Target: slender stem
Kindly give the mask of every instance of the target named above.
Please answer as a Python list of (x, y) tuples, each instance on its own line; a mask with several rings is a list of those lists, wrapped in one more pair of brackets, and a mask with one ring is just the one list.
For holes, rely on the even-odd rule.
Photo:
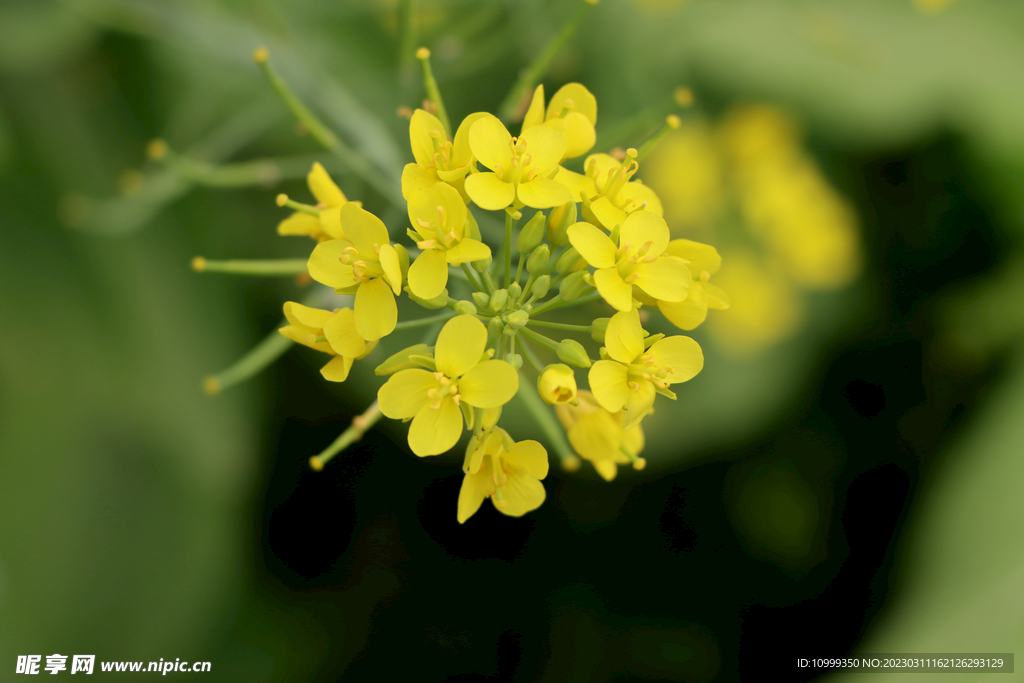
[(563, 469), (570, 471), (578, 469), (580, 462), (567, 440), (563, 429), (552, 414), (551, 410), (542, 400), (532, 382), (520, 382), (519, 389), (516, 395), (522, 404), (534, 419), (546, 437), (559, 459)]
[(580, 4), (575, 13), (526, 69), (522, 71), (519, 78), (504, 100), (499, 109), (500, 118), (506, 121), (515, 113), (526, 93), (534, 88), (547, 72), (554, 59), (576, 32), (597, 0), (581, 0)]
[(529, 339), (545, 346), (552, 350), (556, 350), (558, 347), (558, 342), (553, 341), (553, 340), (527, 328), (522, 328), (518, 331)]
[(309, 459), (310, 467), (317, 471), (322, 470), (325, 464), (337, 454), (362, 438), (363, 434), (371, 428), (383, 416), (375, 400), (364, 413), (353, 418), (351, 426), (347, 429), (329, 446), (325, 450)]
[(566, 302), (562, 300), (557, 296), (549, 300), (531, 312), (531, 316), (537, 315), (544, 312), (558, 308), (575, 306), (585, 304), (598, 300), (602, 297), (599, 292), (595, 292), (578, 298), (570, 302)]
[(305, 177), (313, 160), (309, 155), (298, 155), (273, 159), (263, 159), (221, 164), (213, 164), (168, 150), (160, 159), (171, 172), (181, 179), (200, 185), (215, 187), (228, 187), (271, 186), (283, 180)]
[(489, 271), (485, 270), (482, 274), (483, 282), (487, 292), (489, 295), (494, 293), (497, 288)]
[(467, 278), (469, 282), (476, 290), (481, 292), (484, 291), (482, 286), (474, 275), (473, 272), (467, 263), (462, 263), (461, 267)]
[(200, 257), (195, 257), (192, 262), (193, 269), (197, 272), (216, 272), (243, 275), (272, 276), (293, 276), (307, 272), (307, 259), (244, 260), (229, 260), (213, 261)]
[(427, 326), (437, 322), (441, 322), (453, 317), (453, 313), (445, 311), (447, 312), (437, 315), (396, 323), (395, 330), (418, 328), (418, 327)]
[[(526, 260), (526, 256), (521, 253), (520, 252), (518, 260), (517, 272), (516, 273), (515, 282), (519, 282), (521, 277)], [(510, 283), (506, 283), (507, 287)]]
[[(212, 396), (255, 375), (275, 361), (295, 343), (283, 335), (276, 328), (248, 352), (229, 367), (216, 374), (205, 377), (202, 384), (205, 392)], [(283, 321), (277, 327), (287, 323)]]
[(535, 370), (539, 374), (543, 373), (543, 368), (535, 354), (525, 339), (521, 340), (522, 354), (527, 360), (527, 361)]
[(563, 330), (580, 332), (589, 334), (591, 331), (591, 325), (577, 325), (542, 321), (534, 320), (532, 317), (528, 322), (529, 325)]
[(436, 110), (436, 116), (444, 128), (449, 140), (453, 134), (446, 110), (436, 81), (430, 63), (430, 50), (424, 47), (417, 49), (416, 57), (420, 60), (422, 66), (424, 82), (428, 97), (435, 106)]
[(511, 214), (506, 209), (505, 216), (505, 239), (503, 247), (504, 253), (504, 284), (506, 288), (510, 286), (511, 282), (511, 254), (512, 236), (514, 221)]
[(399, 4), (398, 16), (400, 37), (399, 42), (399, 66), (404, 67), (411, 62), (414, 55), (414, 47), (417, 42), (417, 25), (415, 20), (416, 6), (416, 0), (401, 0)]
[(641, 161), (658, 143), (661, 139), (671, 131), (679, 128), (681, 124), (680, 118), (676, 115), (667, 116), (663, 125), (640, 146), (636, 158), (637, 162)]

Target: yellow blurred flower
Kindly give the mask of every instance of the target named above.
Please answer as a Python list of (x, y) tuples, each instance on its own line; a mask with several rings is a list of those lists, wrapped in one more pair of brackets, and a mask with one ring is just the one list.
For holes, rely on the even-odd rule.
[(408, 270), (408, 281), (413, 294), (423, 299), (432, 299), (440, 295), (447, 285), (449, 264), (455, 265), (485, 259), (491, 255), (490, 248), (479, 240), (465, 236), (467, 209), (459, 193), (452, 187), (439, 181), (430, 189), (422, 188), (415, 191), (408, 201), (408, 214), (413, 227), (409, 233), (422, 251)]
[(720, 152), (706, 126), (691, 123), (666, 136), (645, 160), (644, 176), (662, 198), (665, 218), (677, 235), (682, 231), (706, 235), (719, 215), (726, 200), (726, 190), (723, 177), (723, 162)]
[(457, 443), (463, 427), (463, 411), (475, 408), (497, 408), (510, 401), (518, 389), (518, 375), (512, 365), (504, 361), (484, 359), (487, 340), (487, 329), (475, 316), (459, 315), (446, 322), (438, 336), (434, 352), (435, 372), (417, 368), (402, 370), (391, 376), (378, 392), (378, 402), (384, 415), (393, 419), (412, 420), (408, 436), (409, 447), (418, 456), (435, 455), (447, 451)]
[(662, 338), (645, 350), (645, 340), (637, 310), (616, 313), (609, 321), (604, 338), (605, 348), (608, 358), (595, 362), (588, 374), (590, 388), (599, 404), (610, 413), (626, 410), (624, 427), (628, 429), (638, 423), (651, 410), (657, 392), (674, 399), (676, 395), (668, 389), (669, 385), (687, 381), (698, 374), (703, 366), (703, 354), (698, 344), (690, 337), (676, 336)]
[(669, 230), (663, 218), (651, 212), (638, 211), (629, 215), (621, 225), (618, 247), (602, 230), (586, 222), (579, 222), (569, 227), (567, 232), (570, 243), (588, 263), (595, 268), (594, 283), (603, 298), (618, 311), (630, 311), (633, 307), (633, 285), (657, 301), (680, 302), (686, 300), (693, 277), (683, 260), (664, 254), (669, 244)]
[(556, 406), (556, 414), (567, 434), (570, 444), (579, 456), (591, 462), (601, 477), (607, 481), (613, 480), (617, 474), (618, 465), (633, 463), (635, 468), (642, 469), (647, 462), (638, 456), (644, 450), (645, 440), (642, 425), (638, 424), (629, 429), (624, 429), (625, 411), (611, 413), (601, 407), (591, 392), (580, 390), (578, 406), (564, 404)]
[(413, 113), (410, 123), (410, 140), (415, 162), (405, 166), (402, 176), (402, 195), (408, 201), (418, 189), (431, 189), (440, 181), (448, 183), (461, 192), (463, 188), (465, 177), (472, 169), (474, 161), (469, 143), (469, 130), (476, 121), (489, 115), (483, 112), (471, 114), (465, 118), (458, 128), (453, 142), (448, 141), (446, 132), (440, 121), (433, 115), (420, 108)]
[[(302, 211), (297, 211), (278, 225), (277, 233), (284, 236), (297, 235), (307, 236), (320, 241), (331, 239), (344, 239), (345, 235), (338, 219), (340, 208), (348, 202), (344, 194), (333, 181), (320, 162), (315, 162), (307, 178), (308, 185), (317, 202), (320, 213), (319, 217)], [(354, 203), (359, 206), (359, 201)]]
[(575, 200), (582, 202), (582, 212), (585, 219), (610, 231), (625, 221), (627, 214), (643, 209), (660, 217), (663, 213), (661, 201), (652, 189), (638, 180), (631, 180), (638, 170), (637, 150), (629, 148), (622, 162), (607, 154), (593, 154), (585, 160), (585, 175), (580, 175), (560, 167), (554, 179), (569, 188)]
[(377, 217), (350, 202), (341, 207), (339, 217), (347, 238), (322, 241), (314, 250), (308, 262), (309, 274), (318, 282), (343, 291), (355, 291), (355, 322), (359, 335), (368, 340), (376, 340), (392, 332), (397, 324), (397, 307), (394, 296), (400, 293), (403, 279), (401, 256), (390, 242), (386, 227)]
[(530, 440), (515, 443), (503, 429), (495, 428), (467, 456), (464, 468), (465, 474), (459, 495), (457, 517), (460, 524), (476, 513), (485, 498), (490, 497), (496, 509), (509, 516), (518, 517), (539, 507), (545, 499), (546, 493), (540, 481), (546, 477), (548, 472), (548, 459), (546, 450), (538, 442)]
[(954, 0), (913, 0), (913, 4), (921, 11), (930, 14), (936, 14), (945, 10)]
[(378, 341), (366, 342), (356, 331), (354, 315), (351, 309), (345, 308), (333, 312), (309, 307), (295, 302), (286, 302), (283, 307), (285, 317), (289, 324), (279, 330), (281, 334), (298, 343), (329, 354), (334, 357), (321, 369), (322, 376), (329, 381), (342, 382), (346, 380), (354, 360), (360, 359), (372, 352)]
[(492, 115), (486, 115), (475, 122), (469, 132), (470, 148), (478, 161), (492, 171), (473, 174), (466, 179), (465, 190), (472, 201), (485, 210), (502, 210), (515, 203), (539, 209), (545, 209), (566, 204), (570, 199), (569, 190), (563, 185), (548, 178), (557, 168), (567, 149), (566, 135), (541, 124), (526, 128), (518, 138), (513, 138), (502, 123)]
[(589, 90), (579, 83), (568, 83), (553, 95), (545, 113), (543, 85), (538, 85), (522, 124), (522, 129), (525, 130), (535, 125), (544, 125), (566, 135), (567, 147), (560, 162), (583, 155), (592, 148), (596, 140), (597, 103), (595, 98)]
[(550, 405), (556, 405), (577, 402), (577, 386), (574, 371), (569, 366), (560, 363), (547, 366), (538, 378), (538, 391), (542, 399)]

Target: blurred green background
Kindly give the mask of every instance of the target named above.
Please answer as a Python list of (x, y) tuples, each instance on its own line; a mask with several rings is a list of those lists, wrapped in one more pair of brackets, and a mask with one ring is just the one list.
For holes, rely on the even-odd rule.
[[(192, 273), (190, 258), (305, 258), (310, 243), (276, 236), (276, 192), (305, 196), (302, 178), (313, 159), (322, 160), (346, 192), (400, 231), (402, 213), (303, 136), (251, 61), (252, 49), (265, 44), (292, 87), (370, 164), (395, 182), (409, 154), (405, 121), (394, 112), (423, 100), (422, 86), (404, 45), (427, 45), (452, 118), (497, 106), (519, 73), (576, 10), (575, 1), (412, 2), (415, 36), (402, 33), (399, 3), (256, 0), (2, 0), (0, 6), (0, 475), (0, 664), (11, 677), (17, 654), (95, 653), (100, 660), (211, 660), (210, 681), (360, 680), (392, 671), (428, 680), (737, 680), (775, 671), (788, 680), (808, 680), (794, 658), (870, 652), (1012, 651), (1024, 641), (1020, 485), (1024, 272), (1019, 253), (1024, 204), (1024, 4), (1011, 0), (601, 1), (551, 67), (545, 86), (582, 81), (598, 97), (601, 144), (635, 146), (656, 128), (674, 89), (685, 84), (696, 94), (680, 132), (640, 174), (663, 194), (674, 233), (718, 244), (744, 307), (718, 312), (692, 334), (706, 351), (705, 370), (681, 391), (679, 404), (646, 420), (648, 469), (604, 483), (590, 470), (548, 477), (546, 505), (520, 521), (484, 509), (462, 528), (455, 521), (459, 457), (418, 460), (405, 448), (404, 427), (383, 425), (317, 475), (305, 465), (369, 402), (378, 385), (366, 366), (341, 387), (321, 381), (317, 354), (295, 349), (260, 377), (211, 399), (200, 392), (201, 377), (225, 367), (278, 324), (283, 301), (303, 295), (297, 282)], [(784, 219), (824, 196), (849, 237), (848, 276), (821, 287), (800, 276), (758, 224), (741, 165), (728, 153), (729, 122), (752, 110), (768, 111), (787, 133), (780, 188), (811, 186), (782, 209)], [(238, 177), (182, 177), (146, 160), (145, 145), (154, 138), (209, 164), (263, 160)], [(813, 213), (790, 243), (808, 245), (827, 226)]]

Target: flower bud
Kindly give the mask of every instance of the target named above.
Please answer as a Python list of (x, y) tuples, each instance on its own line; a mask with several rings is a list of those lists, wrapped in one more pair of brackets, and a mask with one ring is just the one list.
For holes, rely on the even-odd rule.
[(577, 222), (577, 210), (575, 201), (571, 201), (562, 206), (553, 208), (550, 213), (547, 220), (547, 236), (552, 245), (557, 246), (562, 246), (568, 243), (567, 228), (571, 225)]
[(577, 252), (575, 248), (571, 247), (562, 254), (556, 263), (556, 269), (559, 274), (564, 275), (568, 273), (586, 268), (587, 264), (581, 255)]
[(464, 301), (458, 301), (454, 306), (455, 313), (461, 314), (476, 315), (477, 310), (475, 305), (472, 302), (463, 300)]
[(504, 326), (500, 318), (498, 317), (493, 317), (488, 321), (487, 328), (488, 334), (490, 338), (498, 338), (502, 333)]
[(509, 363), (517, 370), (521, 368), (523, 364), (523, 360), (521, 354), (515, 354), (509, 353), (505, 355), (504, 360)]
[(524, 310), (517, 310), (505, 316), (506, 324), (515, 330), (522, 328), (528, 323), (529, 316)]
[(548, 365), (538, 378), (538, 391), (542, 399), (549, 405), (569, 404), (578, 404), (577, 393), (577, 386), (573, 370), (565, 364)]
[(521, 295), (522, 289), (518, 282), (513, 282), (508, 288), (508, 295), (510, 299), (514, 301), (518, 299)]
[(558, 345), (556, 352), (559, 359), (568, 364), (582, 368), (587, 368), (591, 367), (592, 363), (585, 349), (580, 342), (569, 339), (564, 339)]
[(489, 308), (494, 311), (499, 311), (503, 309), (508, 301), (509, 295), (507, 289), (498, 289), (489, 297)]
[(544, 271), (548, 264), (550, 257), (550, 249), (546, 244), (542, 244), (531, 252), (526, 264), (527, 272), (533, 274), (538, 274)]
[(610, 318), (598, 318), (593, 321), (591, 327), (591, 336), (593, 340), (604, 345), (605, 335)]
[(517, 250), (522, 254), (528, 254), (534, 251), (540, 244), (544, 236), (544, 225), (545, 219), (542, 211), (538, 211), (521, 229), (516, 242)]
[(589, 273), (586, 271), (576, 271), (563, 279), (559, 286), (559, 292), (563, 301), (570, 302), (579, 297), (586, 285), (585, 276)]
[(378, 376), (389, 376), (402, 370), (421, 367), (423, 365), (412, 360), (411, 361), (410, 356), (433, 357), (433, 349), (426, 344), (421, 343), (402, 350), (389, 357), (385, 361), (375, 368), (375, 374)]
[(535, 280), (531, 288), (531, 294), (539, 299), (544, 297), (548, 293), (550, 286), (550, 277), (547, 275), (543, 275)]
[(449, 298), (447, 289), (443, 290), (439, 296), (428, 300), (418, 297), (411, 291), (410, 287), (406, 286), (405, 290), (411, 300), (423, 307), (433, 311), (447, 306)]
[(482, 259), (477, 261), (473, 261), (471, 265), (476, 272), (482, 273), (489, 269), (492, 262), (492, 258), (489, 254), (485, 259)]
[(473, 302), (474, 302), (478, 309), (485, 308), (489, 308), (490, 297), (486, 293), (480, 292), (474, 292), (472, 295)]

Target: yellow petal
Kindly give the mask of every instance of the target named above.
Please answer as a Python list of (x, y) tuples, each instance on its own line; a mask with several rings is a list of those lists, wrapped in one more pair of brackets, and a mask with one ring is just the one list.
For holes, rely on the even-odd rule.
[(606, 481), (610, 482), (616, 477), (618, 468), (615, 462), (610, 460), (599, 460), (592, 463), (600, 476)]
[(610, 357), (620, 362), (628, 364), (634, 362), (644, 351), (644, 339), (638, 311), (632, 310), (627, 312), (619, 312), (612, 316), (607, 326), (605, 336), (605, 346)]
[(675, 239), (670, 242), (666, 250), (667, 254), (688, 261), (690, 270), (693, 274), (698, 275), (704, 270), (713, 276), (721, 266), (722, 259), (715, 247), (705, 244), (686, 239)]
[(385, 278), (395, 295), (400, 295), (402, 283), (402, 269), (398, 252), (390, 243), (386, 243), (380, 246), (379, 257), (381, 266), (384, 272)]
[(330, 316), (323, 326), (324, 334), (334, 352), (351, 359), (361, 356), (366, 352), (366, 342), (358, 333), (356, 329), (354, 312), (349, 308), (343, 308)]
[(340, 220), (347, 238), (356, 248), (364, 258), (372, 256), (375, 252), (374, 247), (389, 243), (389, 235), (386, 227), (378, 217), (351, 202), (344, 205), (340, 211)]
[(522, 122), (521, 130), (525, 130), (535, 125), (541, 125), (544, 121), (545, 117), (544, 104), (544, 93), (543, 84), (536, 86), (531, 102)]
[(725, 291), (718, 287), (705, 282), (704, 287), (707, 293), (707, 307), (717, 309), (728, 309), (731, 305), (729, 296)]
[(342, 356), (337, 356), (320, 369), (321, 374), (326, 380), (334, 382), (344, 382), (347, 378), (354, 358)]
[(391, 376), (388, 380), (378, 391), (378, 405), (385, 416), (392, 419), (406, 419), (414, 417), (430, 400), (427, 392), (438, 387), (438, 383), (432, 373), (423, 369), (413, 368), (400, 371)]
[(501, 210), (511, 205), (515, 197), (515, 185), (499, 180), (494, 173), (486, 172), (472, 174), (465, 179), (465, 190), (472, 201), (485, 210)]
[(478, 161), (488, 168), (493, 170), (499, 165), (504, 168), (506, 173), (511, 172), (511, 161), (512, 151), (510, 146), (511, 136), (501, 121), (492, 115), (488, 115), (477, 120), (469, 130), (469, 141), (471, 150)]
[(416, 109), (410, 121), (410, 139), (413, 155), (418, 165), (423, 166), (433, 165), (434, 147), (431, 131), (436, 131), (440, 133), (439, 144), (447, 140), (446, 133), (440, 121), (433, 115), (421, 109)]
[(563, 158), (567, 144), (565, 135), (546, 126), (537, 125), (523, 130), (520, 140), (526, 143), (526, 154), (530, 156), (529, 168), (537, 168), (540, 175), (547, 176), (559, 163)]
[(673, 303), (684, 301), (687, 297), (693, 281), (689, 270), (682, 260), (669, 256), (662, 256), (653, 262), (639, 264), (634, 271), (640, 277), (634, 284), (646, 293), (656, 299)]
[(494, 408), (504, 405), (514, 396), (518, 389), (518, 373), (510, 364), (502, 360), (488, 360), (474, 366), (465, 373), (459, 381), (459, 393), (464, 401), (471, 406), (483, 408)]
[(321, 220), (314, 216), (301, 212), (297, 212), (288, 218), (280, 222), (277, 228), (277, 234), (284, 236), (291, 236), (295, 235), (308, 236), (314, 236), (321, 232)]
[(655, 388), (652, 382), (644, 380), (637, 380), (634, 385), (635, 391), (631, 390), (629, 398), (624, 407), (625, 413), (623, 426), (627, 431), (637, 425), (650, 411), (656, 396)]
[(563, 167), (559, 167), (558, 171), (554, 177), (555, 181), (561, 183), (569, 189), (574, 201), (577, 202), (582, 202), (582, 193), (593, 198), (597, 193), (593, 180), (584, 175), (573, 172), (568, 170)]
[(637, 424), (629, 429), (624, 431), (622, 438), (622, 445), (633, 453), (638, 455), (643, 450), (645, 443), (644, 433), (641, 425)]
[(339, 207), (347, 202), (346, 197), (330, 177), (322, 165), (318, 162), (314, 162), (311, 172), (307, 175), (307, 181), (311, 191), (319, 203), (329, 207)]
[(432, 299), (440, 295), (446, 286), (448, 278), (448, 268), (445, 253), (435, 249), (427, 249), (422, 252), (410, 266), (408, 277), (410, 288), (415, 295), (423, 299)]
[(659, 216), (663, 216), (663, 207), (659, 197), (650, 187), (638, 181), (633, 181), (626, 184), (620, 191), (617, 199), (626, 210), (630, 212), (640, 209), (651, 212)]
[(601, 196), (592, 202), (590, 206), (591, 211), (604, 227), (610, 231), (615, 227), (623, 224), (627, 216), (626, 212), (612, 204), (612, 202), (605, 196)]
[(464, 226), (467, 216), (467, 210), (465, 202), (455, 188), (446, 183), (438, 182), (433, 189), (438, 200), (434, 207), (435, 217), (437, 216), (437, 205), (443, 207), (446, 219), (445, 223), (442, 227), (443, 232), (447, 233), (453, 230), (460, 236), (464, 234)]
[(485, 326), (476, 317), (469, 315), (458, 315), (447, 321), (438, 335), (435, 350), (435, 360), (438, 371), (453, 379), (460, 377), (478, 363), (486, 347), (487, 333)]
[(483, 501), (489, 494), (489, 487), (493, 486), (490, 476), (490, 469), (488, 465), (486, 473), (472, 474), (466, 474), (463, 480), (458, 499), (457, 516), (458, 522), (462, 524), (478, 511)]
[(340, 213), (340, 206), (338, 207), (332, 207), (321, 210), (319, 219), (321, 231), (325, 233), (333, 239), (347, 239), (341, 224)]
[(624, 281), (615, 267), (598, 269), (594, 274), (595, 285), (603, 298), (612, 306), (620, 311), (627, 311), (632, 310), (632, 286)]
[(329, 311), (309, 307), (299, 303), (288, 301), (283, 306), (283, 311), (286, 318), (292, 325), (302, 326), (314, 330), (322, 330), (324, 326), (333, 314)]
[(663, 218), (649, 211), (637, 211), (626, 217), (622, 224), (619, 242), (620, 246), (627, 243), (635, 247), (639, 247), (649, 242), (653, 243), (647, 252), (647, 256), (661, 256), (668, 246), (670, 235), (667, 224)]
[(486, 112), (477, 112), (467, 116), (460, 125), (455, 135), (451, 165), (457, 167), (461, 167), (468, 166), (473, 156), (469, 140), (469, 133), (475, 123), (481, 119), (492, 115)]
[(344, 265), (339, 260), (344, 254), (344, 250), (353, 245), (345, 240), (328, 240), (317, 245), (311, 255), (307, 265), (308, 270), (312, 278), (322, 284), (335, 288), (345, 288), (353, 286), (357, 282), (353, 279), (351, 266)]
[(590, 266), (597, 268), (610, 268), (616, 264), (616, 247), (608, 235), (598, 228), (586, 222), (578, 222), (568, 227), (567, 234), (570, 242)]
[(561, 206), (569, 202), (571, 198), (571, 193), (563, 184), (547, 178), (539, 176), (528, 182), (521, 182), (517, 188), (517, 195), (520, 201), (525, 205), (533, 208), (542, 209), (552, 208), (556, 206)]
[(632, 395), (627, 383), (627, 369), (625, 365), (614, 361), (606, 360), (599, 360), (589, 369), (588, 380), (591, 391), (601, 407), (610, 412), (619, 412)]
[(325, 342), (319, 342), (311, 341), (313, 333), (309, 328), (302, 326), (288, 325), (278, 330), (282, 335), (295, 342), (310, 348), (327, 353), (332, 353), (330, 345)]
[(528, 440), (515, 443), (506, 458), (515, 468), (523, 470), (527, 474), (536, 479), (541, 480), (547, 476), (549, 468), (548, 454), (542, 445), (536, 441)]
[(568, 436), (573, 449), (583, 458), (593, 461), (609, 460), (615, 462), (628, 462), (628, 457), (618, 448), (622, 442), (624, 434), (620, 419), (603, 409), (585, 415), (581, 420), (578, 425), (569, 430)]
[(652, 345), (650, 350), (654, 355), (655, 362), (658, 367), (673, 369), (665, 380), (671, 384), (678, 383), (690, 380), (700, 372), (704, 363), (702, 351), (696, 341), (686, 336), (670, 336), (662, 339)]
[(686, 330), (692, 330), (705, 321), (707, 313), (707, 304), (705, 291), (703, 283), (693, 283), (690, 288), (688, 296), (683, 302), (676, 303), (658, 302), (659, 309), (668, 320), (681, 329)]
[(425, 168), (413, 163), (414, 164), (408, 164), (404, 167), (401, 180), (403, 197), (408, 201), (411, 196), (419, 189), (427, 189), (431, 188), (438, 182), (439, 178), (436, 172), (432, 169)]
[(501, 506), (495, 506), (500, 512), (508, 516), (519, 517), (539, 507), (545, 501), (546, 493), (542, 483), (533, 477), (521, 472), (514, 471), (509, 473), (506, 483), (503, 487), (503, 493), (505, 504)]
[(565, 116), (565, 133), (567, 145), (563, 160), (575, 158), (584, 154), (592, 148), (596, 141), (596, 132), (594, 126), (583, 114), (573, 112)]
[(436, 409), (429, 404), (420, 409), (411, 422), (408, 435), (408, 442), (413, 453), (421, 457), (440, 454), (450, 450), (458, 441), (463, 428), (463, 419), (461, 411), (452, 401), (446, 400)]
[(354, 301), (356, 329), (358, 333), (363, 339), (370, 341), (378, 339), (391, 333), (397, 323), (397, 307), (393, 292), (382, 278), (375, 278), (367, 282), (360, 283)]
[(489, 246), (477, 240), (469, 238), (464, 238), (456, 245), (445, 252), (447, 262), (454, 265), (469, 262), (483, 260), (492, 254)]
[(557, 117), (566, 106), (566, 99), (572, 100), (572, 105), (568, 111), (578, 113), (587, 119), (592, 126), (597, 122), (597, 102), (593, 94), (585, 87), (578, 83), (569, 83), (560, 88), (551, 98), (546, 114), (547, 120)]

